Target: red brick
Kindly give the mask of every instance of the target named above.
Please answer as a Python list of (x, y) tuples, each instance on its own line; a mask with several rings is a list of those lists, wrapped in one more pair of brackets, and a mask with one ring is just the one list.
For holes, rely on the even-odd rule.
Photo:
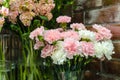
[(120, 0), (102, 0), (104, 6), (114, 5), (120, 3)]
[(119, 17), (120, 11), (120, 6), (115, 5), (117, 6), (112, 6), (105, 8), (92, 10), (86, 11), (86, 13), (85, 20), (86, 24), (101, 23), (110, 23), (119, 22), (120, 20), (120, 15)]
[(75, 0), (75, 5), (82, 5), (88, 0)]
[(87, 65), (87, 69), (92, 71), (96, 73), (99, 72), (100, 72), (100, 61), (96, 59), (95, 59)]
[(120, 61), (118, 60), (113, 60), (109, 61), (104, 61), (103, 64), (103, 72), (109, 74), (113, 74), (117, 76), (120, 76)]
[(109, 29), (110, 29), (113, 35), (113, 38), (111, 39), (116, 40), (120, 40), (120, 25), (107, 25), (109, 26), (105, 26)]
[[(72, 9), (72, 5), (69, 5), (65, 7), (66, 8), (61, 10), (62, 14), (70, 16), (72, 16), (72, 11), (73, 13)], [(54, 15), (53, 14), (53, 16), (54, 16)]]
[(89, 70), (85, 71), (85, 73), (84, 80), (99, 80), (100, 78), (101, 77), (94, 72)]
[(83, 5), (85, 9), (94, 8), (102, 6), (102, 0), (88, 0), (83, 4), (85, 5)]
[(82, 22), (83, 24), (83, 13), (81, 12), (79, 13), (74, 13), (73, 18), (72, 17), (73, 22), (80, 23)]
[(113, 58), (118, 58), (119, 60), (120, 56), (120, 41), (113, 41), (115, 54), (113, 54)]
[(72, 11), (76, 12), (80, 12), (84, 9), (83, 8), (82, 6), (78, 6)]

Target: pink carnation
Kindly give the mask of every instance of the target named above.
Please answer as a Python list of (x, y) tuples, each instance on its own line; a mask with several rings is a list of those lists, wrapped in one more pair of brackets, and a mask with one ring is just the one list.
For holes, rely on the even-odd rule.
[(98, 41), (103, 40), (103, 36), (101, 34), (97, 33), (95, 33), (96, 37), (97, 42)]
[(60, 16), (56, 19), (57, 23), (67, 23), (71, 22), (71, 17), (65, 16)]
[(44, 35), (44, 38), (48, 43), (52, 44), (53, 42), (58, 40), (61, 39), (61, 34), (59, 30), (47, 30)]
[(70, 25), (70, 29), (71, 28), (74, 30), (82, 30), (86, 29), (84, 25), (81, 23), (74, 23)]
[(62, 38), (65, 38), (63, 39), (68, 38), (72, 38), (78, 40), (80, 40), (79, 34), (76, 32), (72, 30), (69, 30), (65, 32), (62, 32), (61, 36), (62, 34)]
[(46, 58), (47, 56), (51, 56), (52, 52), (54, 51), (55, 47), (50, 45), (46, 45), (42, 50), (41, 53), (41, 57)]
[(44, 46), (44, 43), (39, 41), (36, 41), (35, 46), (34, 44), (34, 49), (37, 50), (41, 47)]
[(35, 30), (30, 33), (29, 37), (32, 39), (36, 38), (38, 35), (43, 36), (44, 28), (42, 25), (40, 28), (36, 28)]
[(69, 59), (72, 59), (74, 55), (79, 54), (79, 41), (75, 40), (71, 38), (68, 38), (64, 40), (64, 44), (63, 45), (66, 52), (68, 53), (67, 56)]
[(88, 42), (82, 41), (81, 43), (80, 41), (80, 46), (83, 54), (86, 56), (93, 56), (95, 52), (94, 45), (92, 42)]
[(93, 28), (96, 29), (99, 34), (105, 39), (109, 39), (113, 36), (112, 35), (109, 29), (106, 28), (101, 26), (102, 25), (98, 25), (97, 24), (93, 25)]

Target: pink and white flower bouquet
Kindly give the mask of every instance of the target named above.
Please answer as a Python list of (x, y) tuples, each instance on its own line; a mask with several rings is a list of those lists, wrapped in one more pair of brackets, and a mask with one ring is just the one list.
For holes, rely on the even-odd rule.
[(60, 27), (55, 29), (49, 29), (47, 30), (43, 27), (45, 26), (39, 26), (41, 27), (37, 28), (30, 33), (29, 37), (34, 41), (35, 41), (34, 49), (37, 50), (41, 49), (41, 54), (39, 55), (43, 58), (45, 58), (50, 57), (52, 60), (54, 64), (63, 64), (68, 61), (71, 60), (77, 56), (83, 57), (87, 59), (88, 58), (90, 57), (95, 58), (102, 59), (104, 57), (108, 59), (108, 60), (112, 59), (113, 50), (114, 48), (111, 39), (112, 35), (110, 31), (106, 28), (100, 25), (94, 24), (93, 26), (92, 24), (93, 31), (86, 28), (84, 24), (80, 23), (76, 23), (70, 24), (70, 28), (67, 29), (67, 23), (70, 23), (71, 21), (71, 17), (67, 16), (59, 16), (56, 20), (60, 25)]

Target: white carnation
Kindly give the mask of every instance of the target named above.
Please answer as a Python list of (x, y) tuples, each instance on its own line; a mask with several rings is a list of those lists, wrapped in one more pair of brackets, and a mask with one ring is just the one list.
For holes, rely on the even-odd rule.
[(103, 52), (103, 48), (101, 43), (99, 42), (95, 42), (94, 44), (95, 52), (95, 56), (99, 58), (102, 58), (104, 56)]
[(65, 61), (66, 61), (67, 52), (66, 54), (63, 47), (63, 42), (62, 41), (58, 41), (56, 47), (57, 45), (57, 48), (52, 54), (51, 58), (53, 59), (53, 63), (56, 64), (63, 64), (64, 62)]
[(105, 56), (108, 60), (112, 59), (111, 55), (113, 54), (113, 50), (114, 48), (111, 40), (106, 40), (108, 41), (103, 41), (102, 44), (103, 48), (103, 52)]
[(95, 53), (96, 57), (101, 58), (105, 55), (105, 56), (108, 60), (112, 59), (111, 55), (113, 54), (113, 50), (114, 48), (111, 40), (106, 40), (108, 41), (97, 42), (96, 41), (94, 45), (95, 47)]
[(95, 41), (95, 33), (91, 31), (86, 30), (83, 30), (79, 31), (79, 36), (83, 39), (88, 39), (92, 41)]

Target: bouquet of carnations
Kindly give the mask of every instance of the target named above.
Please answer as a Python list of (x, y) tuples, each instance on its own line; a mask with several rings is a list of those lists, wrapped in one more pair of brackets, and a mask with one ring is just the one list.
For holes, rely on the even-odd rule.
[(71, 17), (67, 16), (59, 16), (56, 20), (57, 23), (60, 24), (60, 27), (55, 29), (45, 29), (44, 26), (41, 26), (32, 31), (29, 36), (31, 39), (35, 41), (34, 49), (37, 50), (41, 49), (41, 57), (44, 58), (50, 57), (52, 60), (54, 64), (63, 64), (71, 59), (72, 59), (77, 56), (84, 57), (87, 59), (89, 57), (97, 58), (99, 59), (103, 59), (107, 58), (108, 60), (112, 59), (111, 55), (114, 53), (113, 50), (114, 48), (111, 40), (110, 40), (112, 36), (111, 31), (106, 28), (100, 25), (95, 24), (93, 25), (92, 26), (93, 29), (92, 30), (88, 30), (82, 23), (74, 23), (70, 24), (70, 28), (68, 28), (68, 23), (72, 22), (71, 21)]

